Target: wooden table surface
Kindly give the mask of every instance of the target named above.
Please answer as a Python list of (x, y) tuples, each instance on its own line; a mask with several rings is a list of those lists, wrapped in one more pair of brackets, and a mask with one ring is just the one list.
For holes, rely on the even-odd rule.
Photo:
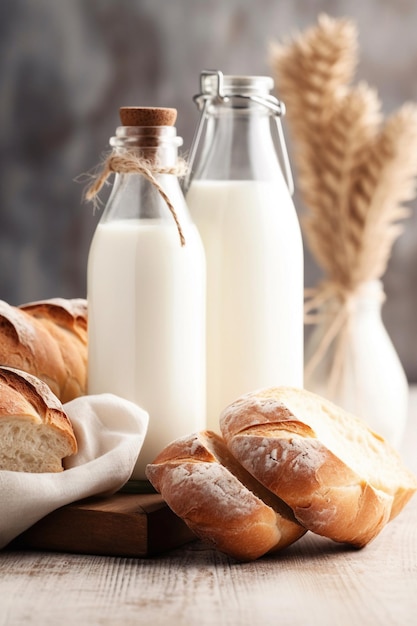
[[(92, 556), (44, 552), (3, 550), (0, 554), (0, 626), (41, 625), (128, 625), (132, 624), (181, 626), (190, 625), (244, 626), (248, 625), (335, 626), (404, 626), (417, 624), (417, 495), (397, 518), (391, 522), (373, 542), (361, 551), (352, 550), (308, 533), (297, 543), (274, 557), (264, 558), (252, 563), (240, 564), (199, 542), (192, 543), (158, 557), (144, 559)], [(411, 390), (408, 430), (403, 449), (403, 456), (410, 468), (417, 472), (417, 387)]]

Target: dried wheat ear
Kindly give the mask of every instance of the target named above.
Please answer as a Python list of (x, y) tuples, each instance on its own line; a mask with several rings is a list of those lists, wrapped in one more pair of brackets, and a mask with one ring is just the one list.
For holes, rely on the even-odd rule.
[(382, 114), (378, 94), (366, 83), (352, 84), (358, 63), (358, 38), (355, 23), (347, 19), (334, 19), (322, 14), (315, 25), (286, 42), (271, 45), (270, 60), (279, 96), (286, 104), (288, 122), (292, 138), (299, 188), (307, 211), (302, 223), (307, 242), (314, 257), (325, 273), (327, 280), (342, 292), (352, 292), (363, 282), (379, 278), (384, 274), (394, 242), (403, 230), (402, 221), (409, 213), (403, 204), (415, 197), (417, 168), (417, 104), (408, 102), (386, 119)]

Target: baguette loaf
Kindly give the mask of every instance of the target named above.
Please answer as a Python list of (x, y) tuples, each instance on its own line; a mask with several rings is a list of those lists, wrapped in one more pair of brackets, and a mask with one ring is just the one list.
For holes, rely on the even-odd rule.
[(44, 381), (63, 404), (86, 393), (87, 375), (87, 300), (80, 299), (68, 300), (57, 298), (14, 307), (0, 300), (0, 365), (8, 366), (25, 371)]
[(28, 472), (62, 472), (62, 459), (77, 452), (77, 442), (70, 422), (63, 409), (62, 405), (46, 384), (28, 373), (10, 368), (0, 367), (0, 470)]
[(417, 480), (403, 465), (396, 451), (358, 419), (325, 399), (302, 389), (281, 387), (266, 389), (244, 395), (226, 408), (220, 416), (220, 425), (223, 436), (230, 450), (238, 461), (265, 486), (290, 506), (299, 522), (309, 530), (337, 541), (362, 547), (374, 538), (387, 522), (399, 513), (417, 489)]
[(176, 514), (183, 519), (197, 536), (212, 543), (221, 551), (239, 560), (251, 560), (290, 545), (307, 531), (295, 519), (289, 507), (262, 486), (235, 461), (221, 438), (213, 432), (205, 431), (181, 438), (166, 447), (146, 470), (149, 480)]

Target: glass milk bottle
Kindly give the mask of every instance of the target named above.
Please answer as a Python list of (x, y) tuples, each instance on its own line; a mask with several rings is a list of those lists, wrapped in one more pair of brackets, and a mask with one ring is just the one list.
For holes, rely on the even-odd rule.
[[(191, 177), (185, 184), (187, 204), (201, 235), (205, 249), (207, 266), (207, 408), (208, 428), (219, 431), (218, 420), (220, 412), (240, 395), (262, 387), (282, 385), (303, 386), (303, 251), (300, 227), (291, 197), (292, 180), (280, 122), (284, 106), (269, 93), (273, 87), (273, 78), (258, 76), (226, 76), (216, 71), (201, 73), (201, 93), (194, 97), (202, 113), (190, 154)], [(281, 147), (277, 152), (275, 142)]]
[(112, 192), (92, 240), (88, 262), (87, 287), (89, 321), (88, 330), (89, 351), (88, 390), (90, 394), (110, 392), (137, 403), (150, 414), (148, 431), (131, 479), (145, 481), (145, 468), (168, 443), (176, 438), (205, 426), (205, 262), (203, 245), (196, 227), (191, 220), (176, 174), (178, 146), (183, 143), (174, 126), (176, 109), (122, 108), (121, 112), (122, 124), (110, 140), (112, 148), (112, 170), (116, 171)]

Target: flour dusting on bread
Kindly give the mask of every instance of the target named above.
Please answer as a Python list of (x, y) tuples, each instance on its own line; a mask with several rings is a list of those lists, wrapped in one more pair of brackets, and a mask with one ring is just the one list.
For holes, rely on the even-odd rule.
[(382, 438), (370, 430), (365, 423), (325, 399), (302, 389), (286, 387), (279, 387), (259, 390), (243, 396), (224, 410), (220, 417), (220, 427), (228, 447), (239, 462), (260, 482), (289, 505), (300, 522), (310, 530), (335, 540), (361, 547), (376, 537), (386, 523), (401, 511), (417, 489), (417, 479), (404, 466), (397, 452)]

